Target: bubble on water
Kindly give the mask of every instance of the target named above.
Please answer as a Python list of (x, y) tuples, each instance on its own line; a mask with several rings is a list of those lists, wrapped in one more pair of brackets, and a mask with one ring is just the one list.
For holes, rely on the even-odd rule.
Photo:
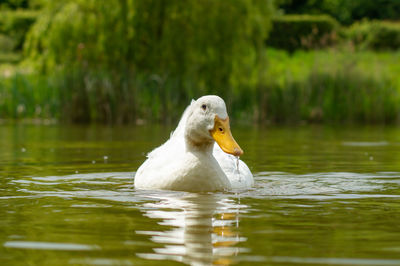
[(92, 164), (95, 164), (97, 162), (94, 160), (93, 159)]
[(374, 158), (375, 157), (371, 156), (369, 158), (370, 161), (374, 160)]
[(75, 173), (76, 174), (78, 174), (80, 172), (76, 170)]
[(104, 160), (108, 160), (108, 156), (105, 155), (103, 158)]
[(21, 152), (24, 152), (22, 153), (26, 152), (26, 148), (22, 147), (24, 148), (21, 148)]

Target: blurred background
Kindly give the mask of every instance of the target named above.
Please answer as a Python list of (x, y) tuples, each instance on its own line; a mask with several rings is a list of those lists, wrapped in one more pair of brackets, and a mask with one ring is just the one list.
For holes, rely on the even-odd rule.
[(238, 123), (261, 124), (343, 123), (354, 124), (394, 124), (400, 122), (400, 0), (237, 0), (233, 1), (129, 0), (102, 1), (98, 0), (0, 0), (0, 119), (13, 119), (36, 122), (130, 124), (157, 123), (175, 123), (191, 99), (207, 94), (217, 94), (225, 99), (232, 119)]

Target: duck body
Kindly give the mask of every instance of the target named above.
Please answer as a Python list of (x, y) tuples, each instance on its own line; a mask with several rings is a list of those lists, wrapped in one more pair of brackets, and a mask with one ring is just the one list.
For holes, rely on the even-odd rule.
[(138, 169), (137, 174), (138, 178), (135, 177), (135, 187), (151, 189), (162, 189), (188, 191), (206, 191), (225, 190), (231, 188), (230, 182), (216, 160), (210, 152), (205, 154), (198, 151), (182, 151), (181, 148), (178, 154), (175, 150), (170, 150), (166, 157), (149, 157), (142, 166)]
[[(135, 187), (141, 189), (160, 189), (203, 192), (208, 191), (221, 191), (233, 188), (250, 188), (253, 184), (253, 177), (247, 165), (236, 157), (243, 152), (232, 137), (233, 142), (229, 139), (230, 133), (229, 126), (220, 124), (219, 120), (222, 116), (221, 121), (227, 121), (227, 116), (225, 104), (219, 96), (203, 96), (190, 104), (185, 111), (176, 129), (168, 141), (148, 154), (148, 158), (139, 168), (135, 176)], [(218, 145), (214, 145), (215, 139), (219, 140), (225, 151)]]

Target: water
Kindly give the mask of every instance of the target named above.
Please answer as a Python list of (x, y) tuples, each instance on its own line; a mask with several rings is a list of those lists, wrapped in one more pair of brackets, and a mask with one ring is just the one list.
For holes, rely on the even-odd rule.
[(256, 186), (252, 190), (201, 194), (166, 191), (139, 191), (132, 186), (135, 169), (144, 161), (144, 154), (164, 141), (172, 128), (156, 127), (103, 127), (0, 125), (0, 265), (145, 265), (177, 265), (181, 264), (204, 265), (258, 264), (263, 265), (400, 265), (400, 129), (385, 127), (339, 128), (315, 127), (242, 128), (232, 126), (234, 136), (245, 152), (241, 158), (247, 163), (255, 175)]

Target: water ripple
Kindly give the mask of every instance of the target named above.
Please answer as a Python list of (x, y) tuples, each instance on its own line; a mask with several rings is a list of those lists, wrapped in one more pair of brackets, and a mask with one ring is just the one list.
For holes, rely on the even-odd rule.
[[(240, 194), (241, 197), (262, 198), (268, 197), (307, 198), (346, 198), (381, 197), (393, 197), (382, 192), (391, 188), (395, 189), (400, 186), (400, 173), (394, 172), (364, 173), (332, 172), (325, 173), (295, 174), (280, 172), (260, 172), (255, 174), (255, 187), (249, 190), (242, 191), (240, 190), (231, 192), (234, 194)], [(133, 186), (133, 179), (134, 173), (130, 172), (114, 172), (108, 173), (79, 174), (63, 176), (33, 177), (27, 177), (9, 182), (10, 185), (16, 188), (18, 192), (25, 193), (23, 197), (36, 196), (43, 197), (52, 196), (66, 198), (81, 197), (95, 198), (125, 202), (137, 202), (145, 194), (147, 196), (152, 193), (157, 197), (160, 192), (154, 191), (135, 190)], [(0, 197), (4, 199), (12, 197), (11, 195), (8, 197)]]
[(94, 250), (98, 250), (101, 248), (95, 245), (87, 245), (72, 243), (64, 243), (48, 242), (26, 241), (8, 241), (3, 244), (4, 247), (9, 248), (24, 249), (47, 250), (56, 250), (75, 251)]

